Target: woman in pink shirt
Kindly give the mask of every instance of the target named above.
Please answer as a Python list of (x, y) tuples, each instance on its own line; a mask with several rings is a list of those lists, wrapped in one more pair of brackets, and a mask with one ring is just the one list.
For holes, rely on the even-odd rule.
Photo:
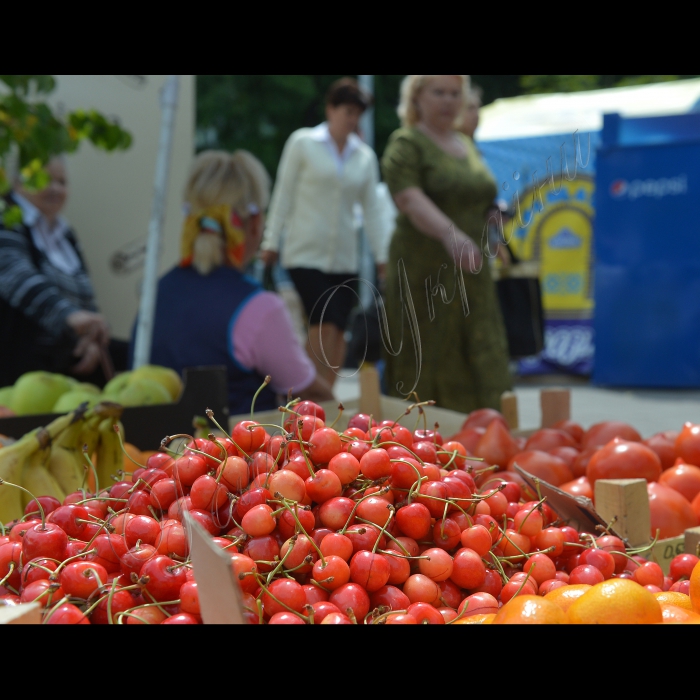
[(269, 200), (269, 177), (260, 161), (247, 151), (239, 150), (231, 154), (221, 151), (206, 151), (199, 154), (193, 163), (185, 190), (185, 201), (188, 212), (183, 228), (180, 263), (159, 280), (150, 362), (172, 368), (181, 373), (186, 366), (226, 365), (228, 374), (229, 411), (233, 415), (249, 412), (253, 397), (269, 374), (271, 381), (256, 398), (255, 410), (267, 410), (285, 402), (287, 394), (315, 401), (332, 400), (333, 396), (328, 383), (316, 373), (316, 369), (297, 339), (291, 318), (283, 300), (275, 293), (266, 291), (242, 271), (258, 251), (263, 228), (263, 212)]

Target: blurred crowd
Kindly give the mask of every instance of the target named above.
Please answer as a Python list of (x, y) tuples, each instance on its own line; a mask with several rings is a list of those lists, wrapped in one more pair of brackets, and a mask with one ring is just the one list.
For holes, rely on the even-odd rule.
[[(380, 156), (362, 139), (359, 122), (374, 100), (352, 77), (334, 82), (325, 96), (325, 121), (293, 132), (284, 145), (274, 185), (258, 157), (244, 148), (231, 152), (210, 150), (199, 153), (192, 163), (183, 196), (186, 211), (181, 232), (180, 260), (159, 281), (150, 361), (182, 372), (187, 366), (225, 365), (228, 372), (230, 413), (248, 412), (254, 395), (257, 409), (272, 408), (289, 395), (317, 401), (332, 400), (337, 375), (347, 362), (375, 362), (381, 369), (383, 390), (390, 395), (435, 400), (439, 406), (465, 412), (482, 407), (500, 408), (500, 394), (511, 387), (507, 341), (492, 274), (495, 259), (507, 265), (495, 180), (474, 143), (482, 92), (464, 75), (408, 75), (397, 98), (400, 124)], [(0, 347), (0, 386), (10, 385), (23, 373), (34, 370), (62, 372), (102, 386), (114, 373), (131, 368), (134, 345), (112, 339), (108, 322), (100, 312), (76, 234), (61, 214), (70, 191), (64, 159), (56, 157), (48, 163), (49, 185), (41, 191), (26, 191), (19, 175), (5, 200), (22, 208), (21, 224), (0, 227), (0, 322), (11, 340)], [(287, 305), (273, 287), (252, 275), (254, 260), (268, 271), (267, 280), (284, 275), (294, 287), (305, 316), (306, 337), (301, 343)], [(360, 315), (366, 323), (352, 326), (350, 351), (347, 340), (363, 286), (371, 287), (375, 304)], [(363, 236), (374, 264), (372, 279), (361, 278)], [(186, 319), (185, 333), (172, 330)]]

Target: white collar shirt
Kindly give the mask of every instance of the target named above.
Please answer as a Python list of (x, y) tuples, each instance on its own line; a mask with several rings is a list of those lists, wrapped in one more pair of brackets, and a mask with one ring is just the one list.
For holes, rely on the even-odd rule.
[(375, 152), (355, 134), (350, 135), (341, 154), (330, 134), (327, 123), (295, 131), (287, 140), (280, 160), (261, 249), (280, 251), (280, 262), (283, 268), (309, 268), (328, 273), (359, 273), (360, 240), (354, 205), (361, 205), (364, 230), (376, 263), (386, 262), (391, 231), (385, 224), (377, 194), (379, 166)]
[(22, 212), (23, 222), (30, 230), (35, 246), (44, 253), (51, 264), (65, 274), (72, 275), (81, 268), (81, 262), (74, 248), (65, 236), (71, 228), (65, 217), (58, 216), (52, 227), (38, 208), (17, 192), (13, 192), (12, 196)]
[(323, 142), (327, 145), (335, 162), (339, 177), (343, 176), (344, 167), (354, 151), (362, 144), (361, 139), (355, 134), (350, 134), (342, 152), (339, 151), (338, 146), (336, 142), (331, 135), (326, 121), (313, 129), (310, 135), (312, 139)]

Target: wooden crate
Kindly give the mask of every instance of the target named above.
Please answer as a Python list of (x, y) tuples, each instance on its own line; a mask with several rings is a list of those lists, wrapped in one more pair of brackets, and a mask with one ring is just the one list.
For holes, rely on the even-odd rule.
[[(370, 364), (359, 370), (360, 397), (343, 403), (344, 411), (333, 427), (341, 431), (345, 429), (350, 417), (359, 412), (371, 415), (378, 420), (402, 418), (411, 402), (381, 394), (378, 371)], [(418, 427), (424, 423), (431, 430), (438, 423), (440, 433), (446, 438), (459, 432), (466, 418), (467, 414), (435, 406), (424, 406), (424, 417), (416, 409), (401, 422), (408, 427), (414, 424)], [(570, 390), (561, 388), (551, 388), (541, 390), (540, 399), (542, 419), (540, 427), (549, 427), (558, 421), (570, 418)], [(515, 436), (529, 436), (539, 428), (534, 427), (525, 429), (520, 428), (516, 395), (512, 392), (505, 392), (501, 399), (501, 411)], [(282, 413), (278, 410), (254, 413), (254, 420), (263, 423), (282, 425)], [(338, 403), (333, 401), (320, 403), (326, 413), (328, 424), (332, 423), (338, 412)], [(251, 414), (241, 414), (229, 417), (230, 427), (241, 420), (251, 420)]]
[(668, 574), (671, 561), (677, 555), (687, 551), (696, 555), (700, 538), (700, 527), (688, 529), (683, 535), (656, 541), (652, 546), (650, 534), (651, 524), (646, 479), (630, 479), (606, 480), (600, 479), (594, 484), (595, 506), (596, 510), (607, 523), (612, 523), (611, 529), (620, 537), (628, 542), (631, 548), (651, 547), (643, 555), (660, 565), (666, 575)]

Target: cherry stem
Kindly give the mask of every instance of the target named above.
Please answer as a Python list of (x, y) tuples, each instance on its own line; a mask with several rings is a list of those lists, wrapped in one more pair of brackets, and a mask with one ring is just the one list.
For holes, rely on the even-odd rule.
[(392, 504), (387, 503), (387, 507), (390, 512), (388, 519), (382, 527), (372, 549), (372, 553), (375, 554), (382, 536), (385, 532), (387, 527), (390, 523), (395, 514), (395, 510)]
[(87, 445), (88, 444), (84, 444), (82, 449), (83, 455), (92, 471), (93, 476), (95, 480), (95, 494), (99, 493), (99, 481), (97, 472), (96, 468), (88, 454)]
[(488, 551), (493, 561), (493, 563), (501, 578), (503, 584), (507, 583), (509, 579), (504, 570), (501, 562), (494, 552)]
[(292, 508), (289, 504), (287, 499), (282, 496), (279, 492), (275, 492), (275, 497), (281, 499), (282, 504), (292, 515), (298, 527), (311, 543), (317, 552), (322, 562), (324, 569), (326, 565), (325, 559), (319, 547), (314, 540), (305, 529), (299, 519), (296, 511), (296, 507)]
[(519, 533), (521, 533), (522, 526), (523, 526), (525, 522), (530, 516), (535, 509), (539, 509), (539, 506), (544, 502), (545, 498), (543, 498), (535, 505), (530, 509), (525, 517), (520, 524), (517, 531)]
[(127, 456), (130, 461), (140, 468), (145, 468), (145, 465), (142, 465), (134, 460), (132, 456), (126, 451), (120, 429), (118, 424), (117, 419), (114, 419), (113, 428), (115, 433), (117, 434), (122, 452)]
[[(391, 610), (390, 610), (381, 614), (376, 617), (373, 617), (369, 624), (386, 624), (385, 620), (392, 615), (407, 614), (407, 610)], [(369, 613), (367, 617), (372, 614), (373, 613)]]
[(346, 531), (350, 524), (350, 522), (354, 515), (360, 503), (364, 500), (374, 495), (380, 495), (383, 493), (388, 493), (390, 490), (387, 486), (379, 491), (367, 494), (358, 499), (350, 513), (344, 526), (339, 532), (339, 534), (345, 534)]
[(0, 586), (2, 586), (11, 576), (16, 566), (14, 561), (10, 561), (8, 567), (8, 573), (1, 579), (0, 580)]
[[(280, 560), (276, 567), (267, 575), (267, 581), (268, 585), (272, 580), (276, 573), (282, 569), (287, 558), (291, 553), (296, 542), (296, 538), (294, 535), (291, 539), (292, 541), (289, 548), (285, 554)], [(253, 572), (257, 579), (258, 575)]]
[(429, 560), (431, 557), (422, 555), (416, 556), (412, 556), (407, 554), (403, 555), (399, 553), (394, 550), (379, 550), (379, 554), (380, 553), (387, 556), (392, 556), (412, 560), (418, 560), (422, 559)]
[[(54, 575), (58, 575), (63, 567), (74, 560), (81, 558), (92, 553), (97, 553), (97, 549), (93, 549), (91, 550), (87, 550), (72, 556), (62, 561), (54, 572), (53, 571)], [(91, 541), (86, 547), (93, 542)], [(92, 538), (94, 539), (97, 535)]]
[(10, 482), (1, 478), (0, 479), (0, 486), (5, 485), (14, 487), (19, 489), (23, 491), (29, 495), (31, 499), (35, 501), (40, 511), (42, 524), (42, 530), (46, 530), (46, 517), (44, 509), (42, 505), (38, 499), (29, 491), (24, 487)]
[(42, 619), (42, 624), (47, 624), (48, 621), (57, 609), (64, 603), (69, 602), (70, 598), (67, 596), (65, 596), (57, 602), (50, 610), (45, 613)]
[(338, 414), (333, 422), (327, 427), (333, 428), (336, 424), (342, 415), (344, 411), (344, 406), (341, 402), (338, 405)]
[(310, 461), (306, 453), (306, 451), (302, 437), (301, 428), (303, 424), (300, 419), (297, 423), (297, 433), (299, 441), (301, 452), (303, 456), (310, 473), (310, 475), (313, 479), (315, 476), (315, 472), (314, 472)]
[(233, 441), (230, 434), (215, 420), (214, 416), (214, 412), (209, 408), (205, 409), (205, 414), (227, 438)]
[(256, 400), (261, 391), (271, 382), (271, 375), (266, 375), (261, 386), (257, 390), (254, 395), (251, 404), (251, 412), (250, 410), (251, 420), (254, 416), (254, 408)]

